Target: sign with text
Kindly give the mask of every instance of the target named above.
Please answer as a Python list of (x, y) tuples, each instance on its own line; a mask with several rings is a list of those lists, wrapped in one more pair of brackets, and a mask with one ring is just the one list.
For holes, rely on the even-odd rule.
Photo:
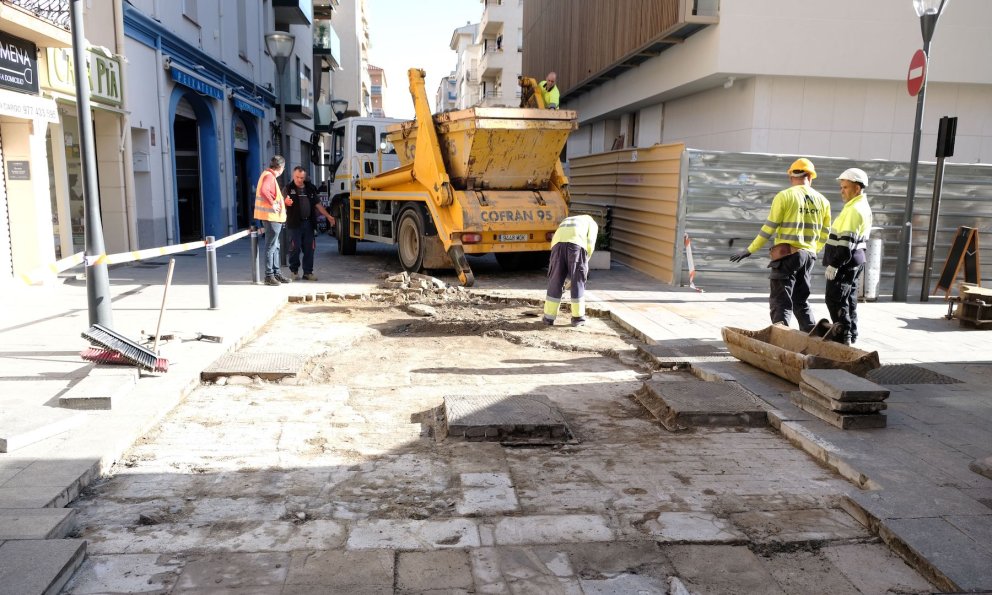
[(30, 162), (25, 160), (20, 160), (16, 161), (7, 161), (7, 176), (8, 180), (30, 180)]
[(35, 44), (0, 31), (0, 87), (37, 95), (39, 89), (38, 84), (37, 48)]
[(32, 120), (31, 119), (47, 122), (58, 122), (60, 117), (54, 100), (26, 94), (13, 92), (0, 89), (0, 115)]
[[(108, 57), (101, 52), (90, 49), (87, 54), (90, 94), (90, 99), (105, 104), (120, 105), (122, 101), (121, 74), (121, 65), (118, 59)], [(47, 70), (48, 88), (75, 97), (76, 89), (72, 49), (58, 48), (48, 48), (47, 53)]]

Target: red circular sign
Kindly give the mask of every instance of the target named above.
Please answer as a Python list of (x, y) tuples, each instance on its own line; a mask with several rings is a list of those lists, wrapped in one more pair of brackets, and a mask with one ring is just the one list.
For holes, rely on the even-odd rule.
[(926, 76), (927, 57), (923, 50), (917, 50), (914, 54), (910, 62), (907, 78), (907, 90), (911, 96), (917, 96), (923, 86)]

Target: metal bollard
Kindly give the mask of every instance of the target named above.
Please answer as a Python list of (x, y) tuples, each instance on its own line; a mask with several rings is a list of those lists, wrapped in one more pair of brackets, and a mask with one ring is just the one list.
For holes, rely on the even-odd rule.
[(217, 272), (216, 249), (214, 244), (215, 240), (215, 236), (207, 236), (205, 239), (207, 259), (207, 269), (209, 293), (209, 309), (213, 310), (219, 308), (218, 276)]
[(259, 260), (258, 237), (258, 230), (253, 225), (250, 229), (250, 244), (251, 266), (251, 279), (253, 284), (260, 284), (261, 280)]

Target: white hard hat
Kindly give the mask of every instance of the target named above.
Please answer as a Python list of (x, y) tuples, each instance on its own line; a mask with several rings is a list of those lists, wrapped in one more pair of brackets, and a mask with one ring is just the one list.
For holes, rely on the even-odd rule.
[(837, 179), (840, 180), (846, 180), (858, 183), (866, 187), (868, 184), (868, 176), (863, 170), (856, 168), (849, 168), (842, 173)]

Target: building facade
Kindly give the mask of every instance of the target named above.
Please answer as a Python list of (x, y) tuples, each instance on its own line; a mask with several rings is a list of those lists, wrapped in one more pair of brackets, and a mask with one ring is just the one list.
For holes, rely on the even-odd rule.
[[(568, 0), (535, 0), (525, 4), (524, 67), (527, 72), (557, 71), (563, 107), (579, 111), (580, 127), (568, 140), (569, 157), (619, 148), (681, 141), (697, 149), (837, 156), (860, 160), (909, 160), (917, 100), (906, 92), (906, 77), (911, 56), (922, 44), (919, 21), (909, 0), (841, 1), (808, 5), (798, 12), (789, 0), (603, 0), (588, 11)], [(936, 28), (931, 54), (921, 157), (931, 160), (940, 116), (959, 116), (954, 162), (988, 163), (992, 158), (992, 68), (981, 56), (992, 55), (992, 4), (978, 0), (949, 3)], [(592, 36), (593, 30), (614, 31), (613, 36)], [(784, 43), (791, 36), (802, 36), (802, 44)], [(551, 26), (557, 22), (572, 22), (570, 29)]]
[[(152, 247), (200, 239), (208, 235), (222, 237), (251, 224), (256, 178), (273, 154), (284, 154), (289, 165), (309, 164), (313, 142), (313, 45), (311, 31), (312, 3), (271, 0), (158, 2), (153, 0), (133, 0), (123, 5), (128, 71), (134, 79), (128, 90), (136, 196), (139, 248)], [(281, 79), (266, 48), (266, 32), (283, 31), (296, 36)], [(285, 106), (284, 119), (277, 111), (280, 95)], [(286, 121), (285, 147), (280, 123)]]
[(385, 74), (382, 68), (373, 65), (369, 65), (368, 70), (370, 85), (370, 99), (371, 111), (370, 115), (374, 117), (385, 117), (385, 113), (383, 109), (383, 94), (386, 84)]
[(369, 116), (372, 110), (371, 99), (371, 82), (368, 71), (369, 64), (368, 51), (370, 43), (368, 18), (365, 0), (341, 0), (332, 19), (332, 23), (340, 39), (340, 69), (336, 74), (333, 98), (347, 102), (347, 110), (361, 116)]
[[(484, 9), (475, 41), (479, 54), (479, 90), (482, 106), (508, 106), (515, 107), (519, 105), (520, 91), (517, 80), (521, 73), (523, 45), (522, 25), (523, 13), (523, 0), (482, 0)], [(543, 73), (530, 73), (540, 80)]]
[(441, 78), (435, 98), (435, 112), (440, 113), (454, 109), (457, 104), (458, 96), (457, 92), (458, 88), (458, 80), (456, 71), (452, 71), (448, 76)]
[(481, 46), (476, 43), (479, 28), (478, 24), (467, 23), (453, 31), (449, 46), (456, 54), (456, 67), (453, 75), (455, 80), (456, 96), (453, 107), (455, 109), (464, 109), (478, 104), (482, 100), (479, 66), (481, 55)]

